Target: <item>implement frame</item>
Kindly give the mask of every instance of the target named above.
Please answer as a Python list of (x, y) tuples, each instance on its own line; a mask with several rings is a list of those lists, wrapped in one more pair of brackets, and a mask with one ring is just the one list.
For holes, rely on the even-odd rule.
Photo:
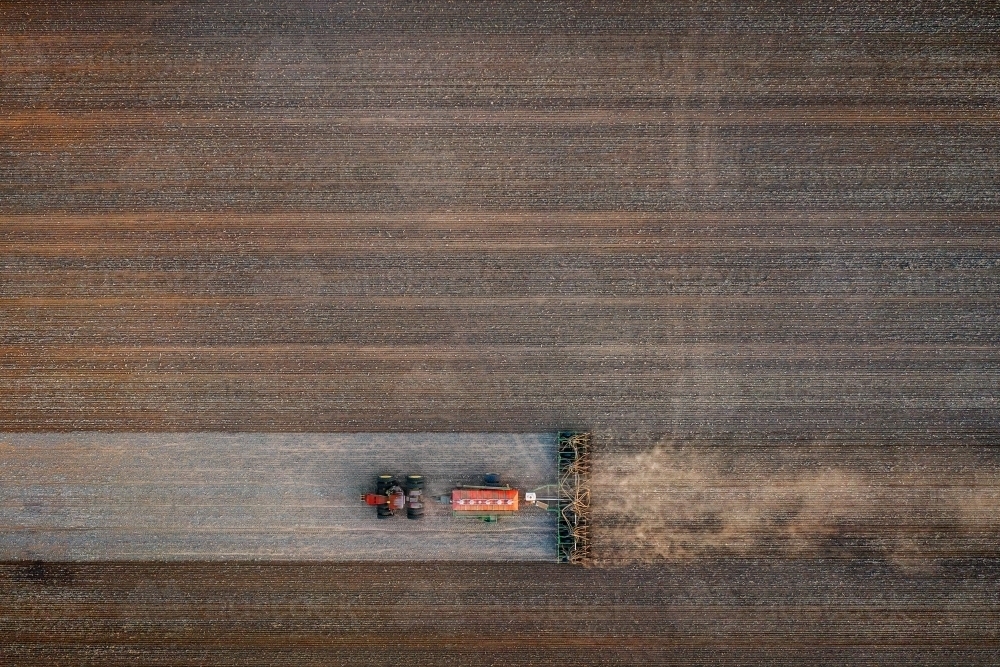
[(557, 560), (561, 563), (582, 564), (590, 557), (590, 490), (589, 486), (591, 433), (587, 432), (573, 431), (559, 431), (558, 436), (558, 463), (557, 552)]

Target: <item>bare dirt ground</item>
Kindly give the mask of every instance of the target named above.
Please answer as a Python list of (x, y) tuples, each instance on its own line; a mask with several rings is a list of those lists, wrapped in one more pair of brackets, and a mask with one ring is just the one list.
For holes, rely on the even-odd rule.
[[(8, 564), (0, 584), (5, 663), (290, 664), (424, 660), (428, 664), (726, 664), (998, 664), (998, 569), (994, 485), (1000, 382), (1000, 212), (999, 24), (990, 3), (767, 4), (753, 3), (296, 3), (249, 1), (211, 5), (0, 4), (0, 432), (551, 432), (564, 427), (592, 427), (605, 474), (595, 488), (595, 550), (607, 567), (582, 570), (432, 565), (268, 569), (264, 566)], [(428, 609), (413, 623), (386, 602), (413, 598)]]
[(506, 483), (525, 491), (556, 482), (556, 434), (157, 434), (92, 432), (61, 434), (7, 434), (0, 437), (0, 560), (220, 560), (547, 561), (556, 561), (555, 515), (528, 506), (493, 525), (453, 516), (450, 506), (428, 500), (422, 520), (376, 520), (374, 509), (359, 501), (361, 494), (373, 490), (376, 474), (424, 474), (427, 499), (449, 493), (457, 484), (478, 484), (485, 472), (498, 472)]
[(1000, 653), (996, 646), (1000, 581), (995, 565), (980, 561), (956, 561), (927, 573), (903, 571), (883, 562), (859, 560), (767, 559), (702, 560), (649, 567), (577, 568), (553, 564), (268, 564), (9, 564), (0, 566), (0, 626), (5, 632), (0, 654), (5, 664), (196, 665), (352, 664), (391, 667), (404, 661), (417, 667), (437, 667), (444, 664), (577, 665), (915, 664), (995, 665)]
[(874, 558), (905, 567), (922, 567), (934, 559), (993, 557), (1000, 549), (1000, 451), (993, 447), (904, 446), (869, 448), (813, 445), (731, 448), (664, 442), (637, 455), (613, 454), (597, 458), (592, 486), (597, 558), (608, 562), (637, 559), (690, 561), (698, 558), (753, 555), (780, 558)]

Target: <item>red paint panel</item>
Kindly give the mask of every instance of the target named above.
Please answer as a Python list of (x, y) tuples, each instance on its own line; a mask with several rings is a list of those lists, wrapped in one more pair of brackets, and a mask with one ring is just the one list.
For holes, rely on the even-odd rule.
[(518, 489), (458, 489), (452, 490), (452, 509), (456, 511), (474, 511), (478, 512), (489, 511), (518, 511)]
[(386, 504), (387, 500), (388, 500), (386, 496), (372, 493), (367, 493), (363, 496), (363, 500), (367, 503), (366, 504), (375, 506), (382, 504)]

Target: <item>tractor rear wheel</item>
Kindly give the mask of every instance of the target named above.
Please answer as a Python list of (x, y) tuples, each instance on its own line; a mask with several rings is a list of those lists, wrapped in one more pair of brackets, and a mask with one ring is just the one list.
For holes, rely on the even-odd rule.
[(424, 487), (424, 477), (421, 475), (408, 475), (406, 479), (406, 483), (408, 490), (422, 490)]

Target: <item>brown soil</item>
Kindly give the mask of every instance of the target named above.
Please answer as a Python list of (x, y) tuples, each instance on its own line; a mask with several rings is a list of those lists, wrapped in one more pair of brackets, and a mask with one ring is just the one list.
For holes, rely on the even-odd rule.
[[(0, 2), (0, 431), (550, 432), (563, 427), (591, 427), (602, 464), (623, 474), (594, 488), (606, 524), (594, 545), (610, 560), (637, 555), (653, 564), (626, 570), (424, 566), (367, 569), (238, 567), (10, 565), (0, 584), (0, 662), (7, 664), (671, 664), (998, 664), (994, 448), (998, 441), (1000, 232), (997, 17), (993, 5), (761, 3), (300, 3), (245, 0), (211, 5)], [(680, 516), (655, 518), (627, 507), (642, 497)], [(695, 494), (648, 495), (674, 479)], [(410, 598), (421, 602), (420, 620), (398, 610)], [(712, 554), (744, 555), (736, 564)]]

